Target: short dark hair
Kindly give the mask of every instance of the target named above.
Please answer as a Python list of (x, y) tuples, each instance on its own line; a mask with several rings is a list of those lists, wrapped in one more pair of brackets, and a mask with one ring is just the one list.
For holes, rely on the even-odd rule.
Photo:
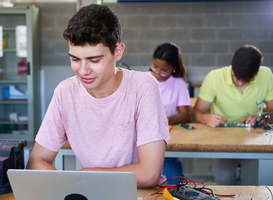
[(121, 41), (121, 25), (119, 19), (115, 13), (106, 5), (91, 4), (81, 8), (78, 12), (73, 15), (73, 16), (69, 21), (66, 29), (63, 33), (63, 38), (73, 45), (78, 46), (82, 46), (88, 43), (90, 45), (96, 45), (100, 43), (109, 48), (111, 53), (114, 54), (115, 49)]
[(164, 43), (158, 46), (157, 46), (153, 54), (153, 58), (156, 59), (156, 58), (162, 60), (166, 62), (174, 68), (176, 70), (171, 74), (175, 77), (180, 77), (184, 78), (185, 82), (187, 82), (187, 77), (186, 70), (183, 59), (182, 55), (179, 48), (176, 44), (172, 43)]
[(260, 50), (254, 46), (250, 45), (244, 45), (236, 50), (231, 63), (233, 72), (237, 79), (249, 82), (253, 79), (258, 72), (263, 60), (263, 56)]

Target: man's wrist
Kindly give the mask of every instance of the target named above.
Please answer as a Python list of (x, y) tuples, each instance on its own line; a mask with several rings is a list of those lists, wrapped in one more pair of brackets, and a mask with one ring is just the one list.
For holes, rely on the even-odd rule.
[(201, 123), (206, 124), (208, 123), (207, 120), (208, 115), (207, 117), (208, 114), (203, 114), (202, 112), (201, 117)]

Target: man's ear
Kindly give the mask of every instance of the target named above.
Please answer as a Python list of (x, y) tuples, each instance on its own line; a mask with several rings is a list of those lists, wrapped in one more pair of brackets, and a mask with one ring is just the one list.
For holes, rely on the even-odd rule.
[(125, 49), (125, 44), (123, 43), (119, 43), (121, 44), (118, 44), (115, 50), (116, 61), (119, 61), (122, 57), (123, 53)]

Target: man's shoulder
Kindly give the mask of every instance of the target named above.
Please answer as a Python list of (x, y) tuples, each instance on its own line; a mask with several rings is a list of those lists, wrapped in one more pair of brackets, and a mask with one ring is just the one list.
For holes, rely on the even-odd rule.
[(228, 67), (223, 67), (216, 69), (212, 70), (207, 74), (205, 78), (207, 80), (205, 81), (210, 81), (218, 79), (216, 80), (219, 81), (223, 81), (227, 79), (227, 76), (230, 76), (231, 72), (231, 66), (226, 66)]
[(270, 68), (263, 66), (262, 65), (259, 69), (259, 70), (254, 80), (257, 80), (253, 82), (256, 84), (254, 85), (262, 85), (266, 84), (267, 85), (269, 80), (270, 82), (272, 79), (272, 72)]
[(209, 74), (225, 74), (230, 72), (231, 70), (231, 66), (226, 66), (224, 67), (218, 68), (210, 71)]
[(271, 74), (272, 76), (272, 71), (269, 67), (263, 66), (261, 66), (259, 70), (259, 73), (266, 74)]
[(157, 82), (156, 78), (147, 72), (137, 71), (132, 70), (128, 70), (127, 72), (128, 76), (128, 80), (132, 83), (133, 81), (133, 83), (137, 83), (142, 85), (149, 84), (157, 84)]
[(70, 89), (75, 89), (77, 86), (77, 88), (81, 85), (78, 83), (80, 83), (77, 77), (78, 76), (73, 76), (71, 77), (70, 77), (60, 82), (55, 89), (55, 90), (60, 91)]

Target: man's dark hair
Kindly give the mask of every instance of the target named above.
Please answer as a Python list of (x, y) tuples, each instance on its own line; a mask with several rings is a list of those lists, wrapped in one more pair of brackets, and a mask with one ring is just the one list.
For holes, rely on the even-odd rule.
[(66, 29), (63, 33), (64, 39), (68, 41), (72, 45), (78, 46), (82, 46), (88, 43), (90, 45), (94, 46), (100, 43), (109, 48), (111, 53), (114, 54), (115, 49), (121, 41), (121, 26), (118, 16), (106, 5), (102, 5), (92, 4), (87, 6), (82, 7), (69, 21)]
[(260, 65), (261, 65), (263, 60), (263, 56), (260, 50), (254, 46), (250, 45), (246, 45), (237, 49), (234, 55), (231, 63), (234, 74), (237, 79), (240, 80), (247, 82), (250, 82), (255, 76), (258, 73)]

